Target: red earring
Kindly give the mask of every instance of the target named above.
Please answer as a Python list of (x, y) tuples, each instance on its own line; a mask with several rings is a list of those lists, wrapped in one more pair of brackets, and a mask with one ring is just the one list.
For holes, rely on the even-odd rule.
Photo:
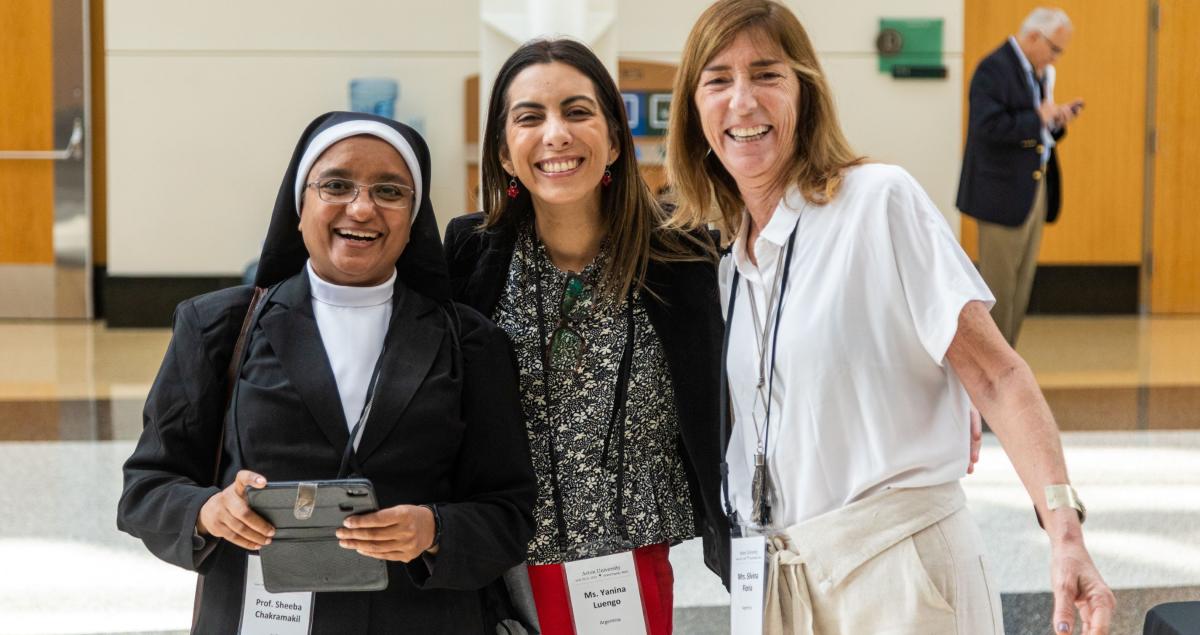
[(601, 181), (602, 186), (607, 187), (612, 183), (613, 179), (612, 175), (610, 170), (606, 167), (603, 175)]
[(507, 195), (509, 199), (515, 199), (520, 195), (520, 190), (517, 184), (517, 181), (515, 177), (512, 177), (506, 190)]

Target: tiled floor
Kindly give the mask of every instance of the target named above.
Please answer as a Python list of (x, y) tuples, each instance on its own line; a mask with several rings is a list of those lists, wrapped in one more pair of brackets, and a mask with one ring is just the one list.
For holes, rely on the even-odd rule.
[[(170, 335), (166, 330), (108, 330), (98, 324), (0, 322), (0, 505), (6, 512), (0, 515), (0, 633), (86, 633), (179, 631), (188, 627), (194, 576), (153, 559), (138, 542), (115, 530), (115, 503), (120, 487), (119, 468), (140, 431), (140, 408)], [(1119, 634), (1140, 632), (1141, 617), (1153, 602), (1200, 598), (1200, 318), (1041, 318), (1028, 321), (1019, 349), (1032, 366), (1060, 422), (1073, 478), (1093, 512), (1086, 527), (1089, 547), (1122, 602)], [(998, 584), (1003, 593), (1009, 634), (1047, 632), (1048, 547), (1032, 518), (1023, 491), (999, 445), (989, 435), (977, 474), (964, 480), (972, 512), (983, 529)], [(700, 563), (698, 545), (688, 542), (674, 550), (679, 633), (726, 633), (725, 592)]]

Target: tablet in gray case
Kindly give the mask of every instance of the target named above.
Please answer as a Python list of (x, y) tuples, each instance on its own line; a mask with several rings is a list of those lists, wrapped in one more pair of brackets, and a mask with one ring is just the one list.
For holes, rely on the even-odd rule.
[(339, 479), (320, 481), (271, 482), (263, 489), (248, 488), (247, 495), (250, 507), (277, 529), (272, 542), (260, 549), (265, 589), (272, 593), (306, 591), (320, 592), (375, 591), (386, 589), (388, 583), (386, 561), (365, 556), (339, 545), (335, 533), (347, 516), (377, 511), (378, 505), (371, 482), (365, 479)]

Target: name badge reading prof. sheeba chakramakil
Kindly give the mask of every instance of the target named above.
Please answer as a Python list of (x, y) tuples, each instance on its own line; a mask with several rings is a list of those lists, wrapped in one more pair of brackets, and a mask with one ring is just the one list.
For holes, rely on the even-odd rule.
[(308, 592), (269, 593), (265, 587), (260, 556), (251, 554), (247, 556), (246, 576), (239, 635), (308, 635), (311, 630), (314, 593)]

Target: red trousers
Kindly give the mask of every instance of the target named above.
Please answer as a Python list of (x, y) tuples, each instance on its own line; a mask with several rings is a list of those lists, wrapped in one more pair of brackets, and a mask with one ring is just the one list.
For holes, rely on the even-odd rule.
[[(649, 635), (671, 635), (673, 626), (673, 572), (668, 558), (669, 546), (664, 543), (634, 549), (633, 554)], [(528, 570), (542, 633), (546, 635), (575, 635), (563, 564), (544, 565), (529, 565)]]

